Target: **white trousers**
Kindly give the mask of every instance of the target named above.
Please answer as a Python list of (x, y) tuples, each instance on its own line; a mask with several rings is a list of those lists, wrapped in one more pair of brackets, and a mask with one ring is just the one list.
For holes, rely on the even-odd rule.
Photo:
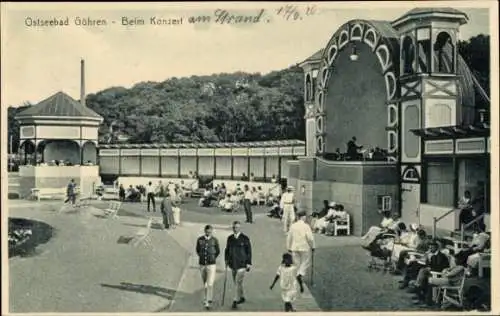
[(298, 267), (297, 271), (297, 275), (306, 276), (307, 271), (311, 263), (311, 252), (309, 251), (294, 251), (292, 252), (293, 260), (294, 264)]
[(179, 207), (172, 207), (173, 218), (175, 226), (180, 224), (180, 213), (181, 211)]
[(293, 204), (285, 204), (283, 210), (283, 228), (285, 233), (287, 233), (289, 230), (290, 226), (295, 220), (295, 213)]
[(216, 273), (216, 264), (214, 264), (210, 265), (200, 266), (200, 270), (203, 284), (204, 284), (204, 302), (211, 301), (213, 300), (213, 287), (215, 279)]
[(238, 301), (242, 298), (244, 297), (243, 284), (243, 282), (246, 270), (245, 268), (243, 268), (236, 270), (232, 270), (233, 281), (235, 285), (236, 289), (234, 297), (234, 301)]

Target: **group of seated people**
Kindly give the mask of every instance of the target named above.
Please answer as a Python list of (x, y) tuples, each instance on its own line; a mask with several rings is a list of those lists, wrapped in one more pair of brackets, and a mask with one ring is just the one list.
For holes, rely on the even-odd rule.
[(335, 202), (330, 202), (327, 200), (323, 200), (324, 205), (323, 209), (319, 212), (314, 212), (312, 215), (313, 219), (311, 225), (313, 232), (317, 233), (321, 233), (327, 235), (332, 235), (336, 224), (340, 221), (345, 221), (349, 215), (344, 209), (344, 206)]
[[(227, 189), (224, 183), (219, 184), (221, 185), (212, 186), (214, 185), (208, 187), (199, 201), (199, 206), (205, 207), (218, 206), (223, 211), (231, 212), (237, 210), (244, 198), (245, 194), (240, 184), (237, 184), (235, 189), (231, 191)], [(261, 186), (251, 187), (252, 205), (257, 205), (268, 204), (269, 199), (273, 197), (271, 193), (266, 195)]]
[(369, 251), (371, 256), (382, 259), (384, 264), (392, 265), (394, 274), (401, 274), (400, 289), (409, 288), (410, 292), (415, 294), (413, 303), (428, 306), (434, 306), (442, 303), (441, 298), (436, 295), (440, 291), (432, 291), (436, 287), (459, 284), (467, 277), (473, 277), (478, 275), (481, 255), (489, 252), (489, 246), (490, 235), (478, 228), (471, 242), (457, 253), (453, 250), (443, 246), (446, 241), (432, 238), (432, 236), (428, 236), (424, 230), (416, 224), (412, 224), (408, 227), (396, 216), (391, 217), (390, 212), (386, 212), (380, 226), (371, 228), (362, 238), (364, 242), (362, 247)]

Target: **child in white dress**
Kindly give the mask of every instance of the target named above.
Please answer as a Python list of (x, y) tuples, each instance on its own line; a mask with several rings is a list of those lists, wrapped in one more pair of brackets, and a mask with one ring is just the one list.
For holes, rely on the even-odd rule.
[[(276, 282), (280, 279), (280, 286), (282, 291), (281, 295), (284, 303), (285, 312), (289, 312), (296, 311), (293, 309), (292, 302), (296, 300), (297, 295), (297, 291), (299, 284), (297, 277), (297, 267), (293, 263), (292, 255), (289, 253), (284, 253), (282, 259), (282, 264), (278, 268), (277, 273), (270, 288), (272, 290)], [(300, 285), (300, 292), (303, 293), (304, 289), (302, 285)]]

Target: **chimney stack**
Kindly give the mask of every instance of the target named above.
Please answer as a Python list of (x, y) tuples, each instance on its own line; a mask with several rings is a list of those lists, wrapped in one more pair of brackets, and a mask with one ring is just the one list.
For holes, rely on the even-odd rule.
[(85, 97), (85, 63), (83, 59), (81, 59), (81, 85), (80, 90), (81, 88), (80, 95), (80, 102), (82, 106), (86, 106)]

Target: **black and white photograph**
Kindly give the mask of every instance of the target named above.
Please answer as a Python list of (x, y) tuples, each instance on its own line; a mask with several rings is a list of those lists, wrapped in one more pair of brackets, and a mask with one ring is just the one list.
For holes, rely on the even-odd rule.
[(1, 3), (2, 314), (115, 314), (258, 313), (263, 315), (286, 312), (402, 314), (410, 312), (491, 315), (499, 313), (499, 279), (498, 52), (498, 2), (480, 0), (476, 1), (298, 2), (243, 2)]

